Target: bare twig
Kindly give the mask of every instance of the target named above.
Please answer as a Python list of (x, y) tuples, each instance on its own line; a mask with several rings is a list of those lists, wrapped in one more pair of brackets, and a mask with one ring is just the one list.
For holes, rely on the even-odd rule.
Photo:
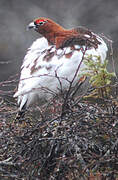
[(82, 63), (84, 59), (85, 54), (87, 49), (87, 46), (83, 52), (83, 55), (81, 60), (77, 68), (72, 80), (70, 83), (69, 87), (67, 91), (66, 96), (65, 96), (63, 105), (62, 110), (62, 117), (63, 115), (64, 114), (67, 107), (68, 101), (70, 99), (68, 99), (70, 95), (71, 89), (74, 81), (77, 76), (78, 73)]

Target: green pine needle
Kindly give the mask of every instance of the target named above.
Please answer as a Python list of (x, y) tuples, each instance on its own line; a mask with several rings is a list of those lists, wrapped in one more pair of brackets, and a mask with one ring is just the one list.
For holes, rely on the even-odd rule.
[(84, 58), (84, 63), (86, 66), (86, 68), (84, 68), (85, 73), (81, 73), (84, 75), (90, 78), (90, 81), (89, 81), (94, 88), (95, 88), (94, 92), (98, 94), (99, 97), (108, 97), (109, 95), (110, 90), (111, 78), (115, 76), (115, 74), (113, 73), (111, 73), (107, 71), (107, 66), (108, 62), (106, 59), (103, 63), (102, 61), (100, 57), (101, 56), (95, 56), (89, 55)]

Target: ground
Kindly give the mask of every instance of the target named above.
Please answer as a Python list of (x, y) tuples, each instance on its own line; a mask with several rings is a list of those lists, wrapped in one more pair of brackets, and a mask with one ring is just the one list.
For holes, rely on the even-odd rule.
[(11, 96), (7, 95), (1, 96), (0, 107), (0, 135), (1, 139), (0, 144), (0, 179), (23, 179), (57, 180), (98, 180), (107, 179), (114, 180), (118, 179), (118, 118), (117, 87), (116, 81), (111, 94), (108, 98), (95, 98), (88, 96), (92, 93), (89, 88), (84, 95), (72, 97), (68, 92), (64, 92), (64, 96), (59, 95), (52, 100), (47, 104), (41, 106), (35, 105), (37, 106), (28, 109), (24, 118), (20, 120), (16, 120), (17, 108), (16, 102)]

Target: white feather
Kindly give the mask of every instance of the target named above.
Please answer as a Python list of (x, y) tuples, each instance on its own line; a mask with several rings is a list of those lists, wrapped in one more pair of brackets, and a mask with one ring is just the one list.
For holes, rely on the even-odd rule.
[[(22, 66), (20, 81), (19, 83), (18, 90), (15, 94), (14, 97), (18, 97), (18, 103), (20, 107), (20, 111), (25, 104), (26, 104), (27, 107), (35, 101), (35, 100), (40, 99), (47, 99), (52, 96), (50, 92), (49, 94), (49, 89), (53, 94), (53, 92), (58, 93), (59, 87), (60, 89), (60, 85), (59, 80), (54, 76), (56, 75), (60, 78), (63, 88), (67, 88), (69, 85), (67, 78), (70, 82), (73, 78), (77, 68), (81, 61), (83, 55), (82, 51), (74, 50), (72, 55), (69, 59), (62, 53), (64, 52), (67, 54), (72, 51), (69, 47), (62, 49), (57, 50), (57, 54), (54, 54), (50, 61), (44, 61), (44, 59), (43, 59), (46, 54), (46, 49), (50, 49), (51, 47), (52, 46), (48, 46), (48, 44), (47, 40), (43, 37), (44, 38), (37, 39), (28, 50), (28, 51), (24, 59)], [(98, 39), (101, 43), (98, 47), (97, 49), (93, 48), (89, 50), (86, 51), (86, 56), (91, 55), (101, 56), (103, 62), (106, 57), (107, 51), (107, 47), (105, 43), (101, 38), (97, 36)], [(40, 69), (35, 71), (34, 71), (31, 75), (31, 69), (35, 64), (35, 68)], [(56, 48), (57, 47), (53, 46), (50, 52), (55, 52)], [(80, 69), (81, 70), (85, 67), (85, 66), (86, 65), (82, 64)], [(95, 60), (95, 57), (93, 57), (93, 60)], [(81, 74), (80, 70), (79, 73), (80, 74)]]

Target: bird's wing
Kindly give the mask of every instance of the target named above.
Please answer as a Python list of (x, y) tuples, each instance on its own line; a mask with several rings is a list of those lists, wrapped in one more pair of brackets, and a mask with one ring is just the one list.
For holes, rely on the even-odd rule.
[[(23, 64), (21, 68), (21, 75), (18, 90), (14, 96), (15, 97), (19, 96), (18, 97), (18, 102), (20, 106), (20, 110), (27, 102), (27, 106), (28, 106), (33, 102), (35, 98), (39, 97), (40, 98), (46, 98), (47, 94), (51, 94), (55, 93), (61, 88), (63, 89), (68, 87), (70, 82), (73, 78), (77, 68), (80, 63), (82, 59), (84, 50), (85, 50), (85, 46), (78, 45), (78, 44), (58, 49), (57, 50), (55, 45), (49, 46), (47, 41), (45, 38), (41, 38), (37, 40), (36, 40), (30, 48), (29, 48), (24, 60)], [(101, 59), (104, 60), (106, 56), (107, 48), (106, 44), (104, 42), (101, 38), (97, 36), (97, 39), (102, 43), (98, 44), (97, 48), (92, 47), (88, 48), (86, 52), (86, 56), (90, 55), (97, 56), (101, 56)], [(79, 72), (80, 74), (80, 70), (85, 67), (83, 63), (82, 64)], [(94, 59), (95, 61), (95, 56)]]

